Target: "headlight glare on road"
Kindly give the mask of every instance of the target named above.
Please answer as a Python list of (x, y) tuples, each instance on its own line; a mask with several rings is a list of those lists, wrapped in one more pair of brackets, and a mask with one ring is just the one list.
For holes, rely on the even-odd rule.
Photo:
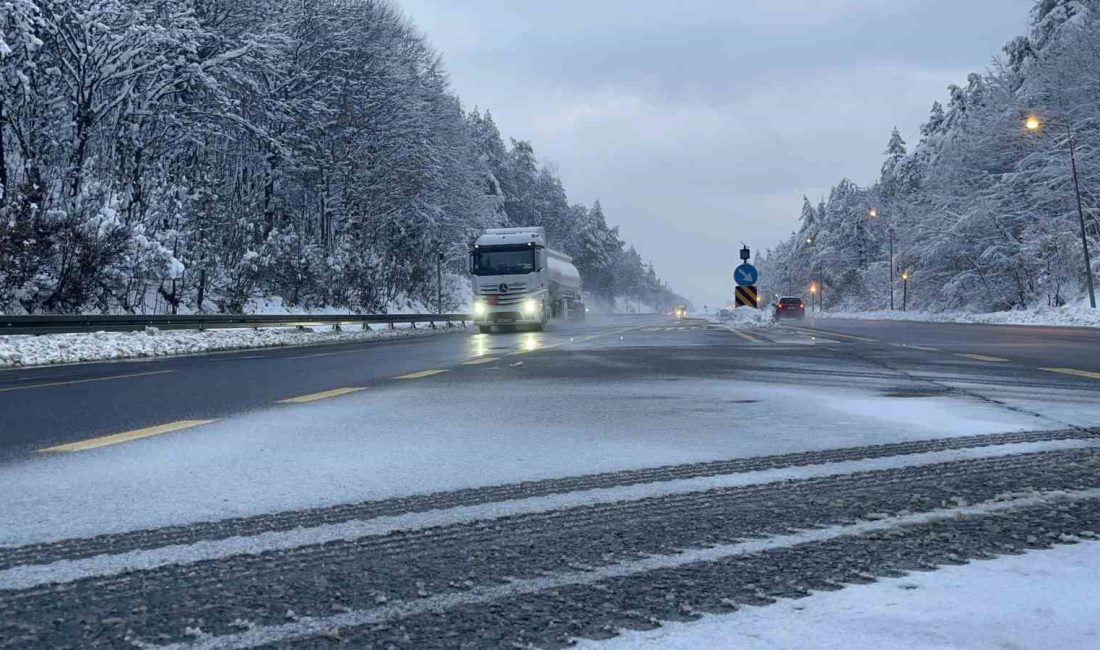
[(539, 306), (539, 302), (533, 299), (526, 299), (522, 305), (522, 312), (524, 316), (532, 317), (538, 314)]

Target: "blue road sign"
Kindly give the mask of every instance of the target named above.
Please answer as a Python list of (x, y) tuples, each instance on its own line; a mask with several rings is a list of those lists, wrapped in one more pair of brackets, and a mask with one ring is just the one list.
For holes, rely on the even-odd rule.
[(745, 263), (735, 269), (734, 277), (738, 286), (751, 286), (756, 284), (759, 277), (759, 272), (753, 265)]

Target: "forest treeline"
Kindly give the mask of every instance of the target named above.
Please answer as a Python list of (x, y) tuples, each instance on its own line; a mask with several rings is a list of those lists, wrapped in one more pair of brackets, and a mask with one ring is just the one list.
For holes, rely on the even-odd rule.
[[(895, 288), (895, 306), (901, 308), (902, 275), (908, 275), (909, 306), (931, 310), (964, 309), (986, 311), (1060, 305), (1085, 298), (1084, 250), (1069, 148), (1072, 136), (1093, 275), (1100, 269), (1100, 226), (1096, 211), (1100, 194), (1100, 0), (1038, 0), (1033, 8), (1029, 34), (1010, 41), (987, 72), (971, 74), (964, 85), (951, 86), (948, 105), (934, 104), (916, 145), (910, 148), (896, 129), (889, 138), (880, 177), (868, 188), (842, 179), (819, 204), (805, 199), (799, 229), (762, 259), (768, 294), (806, 294), (814, 282), (822, 288), (825, 306), (852, 309), (884, 309), (889, 305), (891, 281)], [(894, 264), (889, 264), (892, 241)]]
[[(434, 304), (436, 256), (442, 252), (454, 286), (466, 267), (466, 244), (485, 226), (543, 225), (557, 245), (574, 256), (589, 289), (597, 299), (631, 298), (662, 305), (677, 298), (607, 221), (600, 205), (572, 205), (556, 173), (538, 162), (530, 142), (504, 141), (488, 112), (465, 111), (450, 87), (439, 56), (394, 5), (386, 0), (8, 0), (0, 5), (0, 155), (0, 311), (11, 313), (138, 312), (239, 312), (262, 300), (277, 299), (293, 308), (342, 308), (371, 313), (411, 304)], [(458, 290), (449, 292), (448, 307), (460, 307)]]

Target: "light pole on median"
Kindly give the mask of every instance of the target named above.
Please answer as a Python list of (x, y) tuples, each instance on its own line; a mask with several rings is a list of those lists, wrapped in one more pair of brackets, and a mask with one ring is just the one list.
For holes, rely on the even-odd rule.
[[(1091, 257), (1087, 237), (1085, 220), (1077, 167), (1075, 138), (1072, 125), (1068, 123), (1052, 123), (1053, 125), (1064, 127), (1066, 131), (1077, 210), (1079, 218), (1080, 233), (1084, 257), (1086, 282), (1091, 306), (1094, 310), (1097, 306), (1091, 264)], [(1025, 126), (1029, 131), (1037, 132), (1043, 128), (1043, 122), (1036, 114), (1026, 117)]]
[[(894, 240), (895, 238), (893, 224), (887, 220), (887, 227), (889, 243), (888, 275), (890, 298), (890, 310), (895, 311), (894, 294), (894, 288), (895, 284), (894, 275)], [(872, 207), (868, 210), (868, 216), (873, 219), (878, 217), (879, 213), (876, 208)]]
[(902, 311), (905, 312), (907, 311), (907, 286), (909, 278), (909, 273), (907, 271), (902, 273), (903, 285), (903, 300)]
[(442, 314), (443, 312), (443, 302), (442, 279), (442, 269), (444, 258), (444, 254), (441, 249), (437, 253), (437, 301), (437, 313)]

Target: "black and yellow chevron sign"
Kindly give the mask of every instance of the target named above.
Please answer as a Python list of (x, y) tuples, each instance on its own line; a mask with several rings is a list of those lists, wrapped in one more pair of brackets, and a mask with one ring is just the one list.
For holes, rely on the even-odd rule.
[(735, 293), (737, 307), (758, 307), (758, 291), (756, 286), (737, 286)]

